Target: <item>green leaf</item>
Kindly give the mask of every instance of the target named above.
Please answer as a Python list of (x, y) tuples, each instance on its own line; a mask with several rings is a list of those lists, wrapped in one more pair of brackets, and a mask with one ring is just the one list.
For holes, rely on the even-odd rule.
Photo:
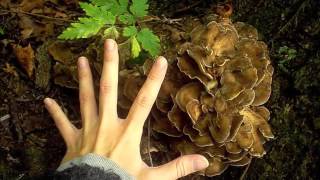
[(137, 35), (137, 39), (141, 44), (143, 49), (147, 51), (150, 55), (154, 57), (158, 55), (160, 51), (160, 40), (151, 30), (147, 28), (143, 28)]
[(131, 39), (131, 52), (132, 58), (137, 58), (139, 55), (141, 51), (141, 48), (138, 41), (137, 40), (135, 36), (134, 35)]
[(86, 12), (86, 15), (98, 20), (102, 22), (102, 23), (109, 24), (113, 25), (115, 23), (116, 17), (110, 12), (106, 10), (104, 6), (101, 7), (93, 5), (94, 4), (84, 3), (79, 3), (81, 8)]
[(145, 60), (150, 57), (149, 53), (145, 51), (142, 50), (137, 58), (132, 58), (128, 61), (126, 63), (127, 65), (132, 67), (132, 66), (136, 65), (140, 65), (140, 66), (144, 64)]
[(96, 19), (92, 18), (79, 18), (79, 22), (76, 23), (72, 23), (70, 27), (63, 31), (61, 35), (58, 36), (59, 39), (66, 39), (64, 40), (70, 39), (87, 38), (97, 34), (99, 31), (104, 25), (105, 24)]
[(90, 2), (98, 6), (104, 6), (109, 8), (115, 4), (116, 2), (117, 4), (117, 0), (90, 0)]
[(281, 54), (287, 52), (289, 48), (287, 46), (283, 46), (279, 48), (278, 53)]
[(106, 29), (104, 32), (104, 36), (107, 38), (117, 39), (119, 37), (119, 33), (116, 28), (115, 26), (111, 26), (111, 27)]
[(125, 27), (123, 31), (123, 36), (126, 37), (131, 37), (136, 35), (137, 34), (137, 30), (135, 26), (127, 26), (129, 27)]
[(4, 35), (4, 31), (2, 27), (0, 27), (0, 35)]
[(80, 7), (84, 10), (87, 16), (95, 17), (99, 16), (99, 7), (96, 6), (92, 4), (81, 2), (79, 2)]
[(129, 11), (127, 10), (128, 6), (128, 0), (118, 0), (120, 1), (114, 0), (116, 2), (111, 6), (110, 11), (111, 12), (115, 15), (117, 16), (125, 13)]
[(121, 22), (125, 24), (134, 24), (136, 20), (135, 17), (128, 13), (126, 13), (119, 16), (120, 23)]
[(105, 23), (103, 24), (113, 25), (115, 24), (116, 18), (111, 12), (109, 12), (105, 11), (105, 12), (100, 14), (100, 16), (96, 17), (97, 19), (103, 22)]
[(127, 9), (128, 5), (128, 0), (119, 0), (119, 5), (120, 3), (121, 8), (126, 9)]
[(132, 5), (130, 7), (130, 11), (133, 15), (137, 17), (141, 17), (146, 16), (148, 12), (147, 11), (149, 6), (147, 2), (149, 0), (132, 0)]

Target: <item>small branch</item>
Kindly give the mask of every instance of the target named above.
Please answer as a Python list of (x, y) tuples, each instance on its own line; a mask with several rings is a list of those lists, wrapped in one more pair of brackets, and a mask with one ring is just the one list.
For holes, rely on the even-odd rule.
[(60, 21), (69, 22), (73, 22), (75, 21), (65, 19), (52, 17), (39, 14), (32, 13), (21, 11), (5, 10), (0, 10), (5, 13), (10, 13), (23, 14), (36, 17), (42, 18), (46, 19), (51, 20), (57, 21), (56, 20)]
[(0, 13), (0, 17), (1, 16), (8, 14), (10, 12), (3, 12), (5, 13)]
[(183, 8), (179, 9), (178, 10), (173, 13), (175, 14), (180, 13), (186, 11), (187, 11), (192, 8), (200, 4), (202, 1), (196, 1), (196, 2), (190, 5)]
[(309, 1), (310, 0), (306, 0), (302, 2), (297, 10), (291, 18), (286, 22), (284, 26), (282, 26), (278, 32), (276, 34), (273, 39), (275, 39), (279, 37), (281, 33), (284, 33), (282, 32), (289, 28), (290, 25), (292, 25), (292, 23), (295, 19), (296, 27), (298, 22), (297, 21), (298, 16), (302, 10), (305, 10), (303, 9), (307, 6), (306, 5)]
[(162, 20), (161, 18), (156, 16), (153, 16), (148, 19), (145, 19), (137, 22), (139, 23), (137, 24), (144, 23), (155, 21), (160, 21), (162, 23), (167, 23), (169, 24), (178, 23), (178, 22), (183, 20), (182, 18), (170, 19), (165, 17), (164, 16)]
[(2, 124), (3, 121), (7, 121), (6, 120), (11, 118), (10, 114), (7, 114), (1, 117), (0, 116), (0, 121)]
[(150, 151), (151, 143), (150, 145), (151, 130), (151, 120), (152, 119), (148, 118), (148, 133), (147, 131), (148, 135), (148, 145), (147, 143), (148, 154), (150, 162), (151, 167), (155, 167), (154, 166), (152, 158)]
[(123, 42), (118, 44), (119, 47), (124, 45), (130, 43), (131, 39), (132, 38), (128, 38), (127, 40)]
[(252, 161), (251, 159), (250, 161), (246, 167), (246, 168), (242, 174), (239, 179), (242, 180), (244, 180), (245, 177), (249, 168)]

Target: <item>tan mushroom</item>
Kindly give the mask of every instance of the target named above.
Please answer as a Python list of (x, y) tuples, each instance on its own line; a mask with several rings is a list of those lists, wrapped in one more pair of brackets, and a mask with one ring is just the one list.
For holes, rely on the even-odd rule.
[(217, 157), (213, 157), (209, 159), (209, 165), (207, 169), (206, 167), (205, 174), (205, 175), (210, 177), (212, 176), (216, 176), (222, 174), (228, 167), (229, 166), (220, 159), (222, 158)]
[(243, 166), (248, 165), (251, 161), (252, 160), (251, 156), (245, 155), (247, 156), (244, 156), (241, 160), (233, 162), (228, 163), (229, 165), (234, 166)]
[(263, 145), (264, 141), (259, 134), (260, 133), (267, 139), (275, 138), (271, 131), (271, 129), (266, 119), (265, 119), (259, 114), (248, 108), (245, 109), (240, 112), (244, 116), (244, 120), (245, 124), (250, 124), (250, 126), (252, 126), (251, 132), (251, 136), (253, 143), (251, 147), (249, 153), (253, 156), (260, 157), (264, 155), (266, 153), (262, 145)]
[(170, 111), (168, 113), (168, 118), (173, 125), (180, 131), (183, 131), (184, 126), (187, 124), (187, 116), (184, 112), (180, 110), (176, 104), (174, 104), (174, 105)]
[(257, 81), (258, 77), (257, 76), (257, 70), (254, 68), (249, 68), (247, 69), (242, 71), (228, 72), (224, 72), (220, 81), (220, 82), (222, 86), (220, 90), (221, 90), (221, 94), (225, 97), (226, 100), (231, 100), (235, 98), (242, 92), (246, 89), (249, 89), (253, 87)]
[(183, 133), (188, 136), (189, 136), (190, 140), (198, 146), (201, 147), (211, 146), (215, 144), (214, 143), (211, 137), (209, 134), (205, 134), (201, 135), (194, 129), (190, 126), (186, 125), (183, 130)]
[(271, 70), (269, 70), (265, 75), (262, 81), (255, 87), (253, 89), (255, 92), (255, 98), (252, 104), (254, 106), (259, 106), (267, 102), (270, 96), (271, 96), (271, 92), (272, 76)]
[(258, 38), (258, 33), (256, 29), (252, 26), (248, 24), (241, 22), (237, 22), (233, 24), (235, 25), (233, 26), (237, 29), (238, 35), (242, 38), (248, 38), (257, 40)]
[[(199, 25), (190, 32), (190, 40), (182, 44), (178, 44), (177, 61), (169, 65), (168, 72), (151, 113), (152, 130), (167, 135), (171, 150), (175, 153), (188, 154), (200, 153), (208, 158), (210, 163), (209, 167), (198, 174), (212, 176), (220, 175), (230, 166), (244, 166), (249, 164), (254, 157), (262, 157), (266, 152), (263, 146), (270, 139), (274, 138), (269, 123), (270, 113), (267, 108), (261, 105), (266, 103), (271, 94), (271, 88), (273, 69), (266, 44), (258, 40), (258, 34), (255, 28), (244, 23), (233, 23), (227, 17), (219, 17), (217, 21), (213, 21), (205, 25)], [(124, 82), (123, 86), (134, 88), (138, 88), (142, 79), (132, 76), (129, 82)], [(123, 91), (124, 98), (131, 101), (136, 92)], [(152, 63), (144, 63), (143, 71), (146, 76)], [(170, 55), (175, 54), (170, 51)]]
[(200, 97), (201, 92), (202, 88), (202, 85), (198, 83), (191, 83), (184, 85), (177, 93), (175, 99), (176, 102), (179, 107), (182, 111), (186, 112), (186, 106), (189, 102), (190, 101), (194, 99), (199, 99)]
[(165, 114), (162, 113), (154, 108), (153, 107), (153, 111), (151, 111), (151, 114), (153, 118), (152, 125), (152, 129), (160, 133), (162, 133), (172, 137), (181, 137), (182, 135), (182, 133), (177, 130), (175, 126), (171, 123), (165, 115)]
[(201, 106), (200, 102), (196, 99), (193, 99), (187, 103), (186, 108), (187, 113), (192, 121), (193, 124), (196, 124), (200, 118), (200, 117), (202, 113)]
[(225, 113), (224, 114), (220, 113), (216, 114), (218, 115), (211, 114), (213, 113), (209, 113), (206, 115), (210, 116), (209, 127), (209, 131), (214, 140), (219, 143), (222, 143), (229, 137), (232, 123), (232, 118), (229, 114)]
[(227, 142), (226, 145), (226, 151), (229, 153), (233, 154), (237, 154), (241, 153), (242, 149), (241, 148), (237, 143), (233, 142)]

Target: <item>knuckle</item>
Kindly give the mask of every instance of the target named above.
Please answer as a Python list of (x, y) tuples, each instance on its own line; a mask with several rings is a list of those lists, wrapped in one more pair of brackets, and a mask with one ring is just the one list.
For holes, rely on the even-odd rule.
[(117, 63), (118, 59), (118, 55), (117, 51), (110, 51), (112, 52), (107, 52), (105, 55), (104, 59), (104, 63), (108, 63), (106, 64), (111, 63)]
[(101, 80), (100, 83), (100, 93), (105, 94), (109, 94), (112, 90), (113, 87), (109, 81)]
[(141, 107), (144, 108), (150, 108), (148, 107), (152, 106), (151, 100), (150, 97), (149, 97), (145, 95), (138, 95), (136, 99), (136, 104)]
[(159, 80), (161, 76), (160, 77), (160, 73), (156, 72), (153, 72), (151, 71), (147, 78), (147, 80), (154, 81), (158, 81)]
[(89, 76), (89, 72), (87, 70), (81, 69), (80, 69), (78, 74), (79, 76), (79, 80), (87, 79)]
[(90, 97), (89, 93), (85, 92), (80, 92), (79, 98), (80, 102), (80, 104), (81, 104), (85, 103), (89, 101)]
[(186, 169), (185, 164), (183, 160), (183, 156), (182, 158), (179, 158), (176, 162), (176, 166), (177, 178), (182, 177), (186, 175)]

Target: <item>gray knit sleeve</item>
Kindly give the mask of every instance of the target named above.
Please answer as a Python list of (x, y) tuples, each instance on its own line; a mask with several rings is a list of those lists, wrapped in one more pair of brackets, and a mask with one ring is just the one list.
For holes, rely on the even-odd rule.
[(104, 170), (105, 171), (111, 171), (118, 175), (119, 175), (122, 180), (134, 180), (135, 178), (129, 174), (115, 163), (111, 160), (99, 155), (91, 153), (88, 154), (84, 156), (80, 157), (79, 157), (69, 161), (62, 164), (58, 167), (57, 171), (62, 171), (75, 165), (86, 164), (93, 167), (98, 167)]

